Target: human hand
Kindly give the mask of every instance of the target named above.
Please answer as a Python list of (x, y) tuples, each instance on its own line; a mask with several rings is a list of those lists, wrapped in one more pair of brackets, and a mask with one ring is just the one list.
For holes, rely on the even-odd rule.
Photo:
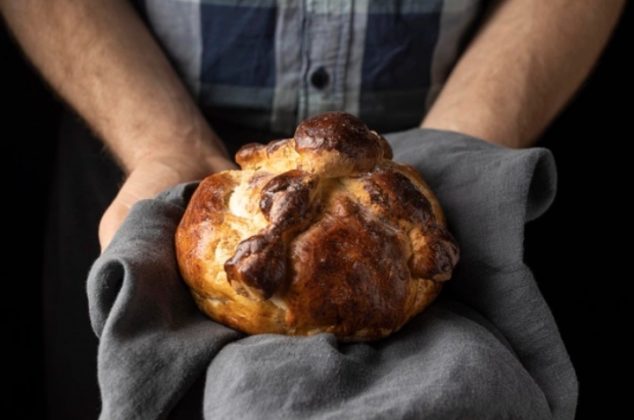
[(139, 200), (150, 198), (172, 186), (185, 182), (200, 179), (214, 172), (236, 168), (234, 164), (226, 158), (221, 156), (213, 156), (200, 159), (196, 159), (190, 156), (159, 156), (141, 160), (130, 172), (116, 197), (102, 216), (99, 227), (99, 238), (101, 250), (105, 249), (124, 220), (132, 206)]

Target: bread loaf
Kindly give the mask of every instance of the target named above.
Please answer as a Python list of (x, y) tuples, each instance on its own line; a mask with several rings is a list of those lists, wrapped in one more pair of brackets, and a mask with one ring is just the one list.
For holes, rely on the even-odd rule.
[(392, 151), (386, 140), (355, 117), (346, 113), (330, 112), (305, 120), (297, 128), (293, 138), (244, 146), (235, 157), (241, 169), (215, 173), (203, 180), (192, 197), (176, 233), (176, 253), (181, 273), (200, 309), (215, 320), (249, 334), (272, 333), (303, 335), (329, 332), (346, 341), (374, 340), (389, 335), (430, 304), (440, 291), (442, 283), (450, 278), (459, 254), (456, 242), (448, 231), (439, 202), (419, 174), (412, 167), (392, 161)]

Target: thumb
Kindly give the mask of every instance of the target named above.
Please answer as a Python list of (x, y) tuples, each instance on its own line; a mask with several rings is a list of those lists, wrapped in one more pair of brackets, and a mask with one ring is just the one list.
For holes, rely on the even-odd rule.
[(113, 201), (104, 213), (99, 223), (98, 234), (101, 250), (102, 253), (108, 245), (127, 216), (133, 204), (143, 197), (134, 197), (128, 190), (125, 183)]

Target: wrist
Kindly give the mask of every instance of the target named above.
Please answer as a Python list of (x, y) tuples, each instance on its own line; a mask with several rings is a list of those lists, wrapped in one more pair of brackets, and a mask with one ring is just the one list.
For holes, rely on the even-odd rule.
[(498, 119), (492, 117), (484, 116), (480, 118), (467, 118), (455, 115), (440, 116), (436, 115), (432, 115), (425, 118), (419, 128), (426, 128), (460, 133), (483, 140), (490, 143), (505, 147), (514, 148), (519, 148), (523, 146), (522, 142), (518, 136), (519, 129), (510, 127), (510, 125), (505, 125)]
[(193, 168), (215, 168), (228, 169), (230, 160), (224, 145), (218, 136), (202, 117), (196, 117), (195, 113), (184, 122), (182, 117), (178, 122), (158, 122), (142, 129), (132, 129), (122, 130), (118, 133), (111, 133), (105, 137), (119, 163), (126, 174), (130, 174), (140, 166), (152, 161), (171, 162), (186, 162)]
[(160, 178), (165, 182), (170, 179), (170, 184), (175, 184), (204, 178), (211, 173), (231, 169), (235, 169), (236, 165), (224, 156), (213, 152), (202, 154), (192, 150), (188, 152), (187, 151), (165, 151), (144, 155), (134, 166), (129, 173), (129, 177), (136, 173), (140, 173), (145, 175), (160, 174)]

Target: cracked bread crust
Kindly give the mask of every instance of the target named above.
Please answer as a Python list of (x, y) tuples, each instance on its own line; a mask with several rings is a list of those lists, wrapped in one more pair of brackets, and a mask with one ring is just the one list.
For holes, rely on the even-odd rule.
[(217, 321), (247, 333), (275, 333), (302, 335), (330, 332), (345, 341), (374, 340), (391, 334), (430, 304), (440, 291), (442, 282), (449, 279), (459, 256), (458, 246), (448, 230), (438, 201), (417, 172), (411, 167), (393, 162), (391, 149), (386, 140), (355, 117), (345, 113), (331, 112), (308, 119), (299, 125), (293, 138), (244, 146), (235, 157), (242, 170), (218, 172), (204, 179), (194, 194), (176, 232), (176, 253), (181, 273), (201, 310)]

